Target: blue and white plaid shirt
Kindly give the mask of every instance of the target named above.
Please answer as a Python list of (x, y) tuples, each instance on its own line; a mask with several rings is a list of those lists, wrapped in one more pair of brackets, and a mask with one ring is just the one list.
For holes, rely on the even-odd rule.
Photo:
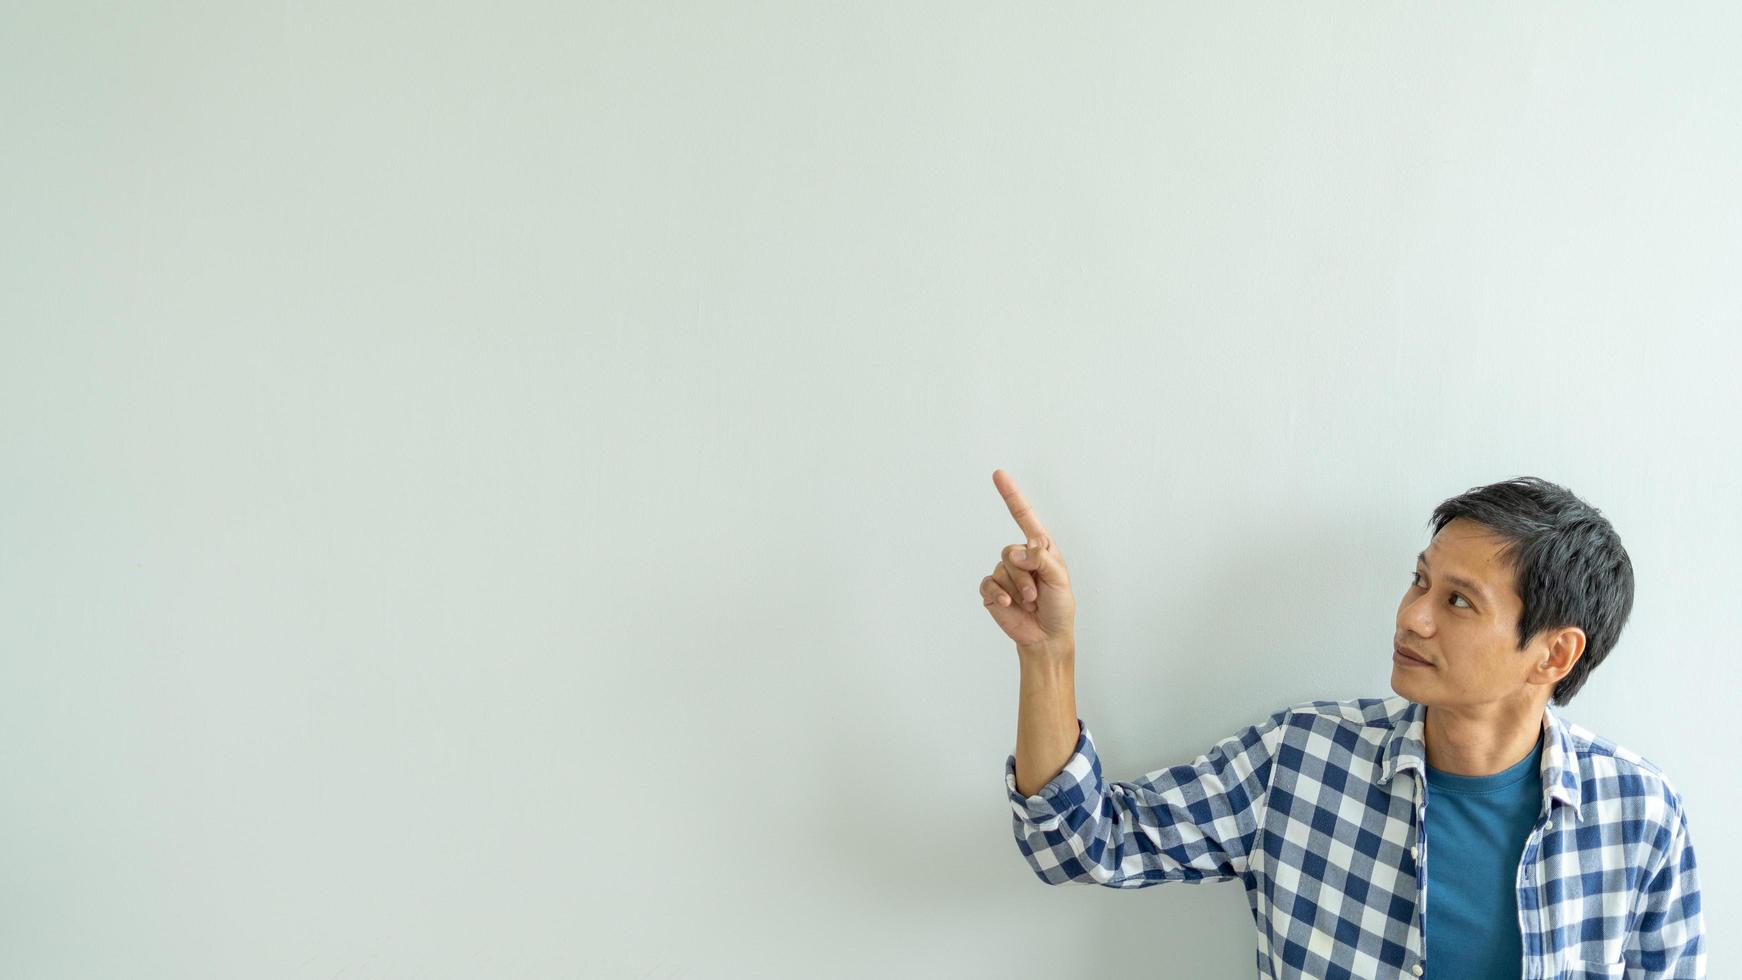
[[(1015, 839), (1036, 875), (1049, 884), (1080, 883), (1134, 889), (1171, 881), (1242, 880), (1258, 933), (1257, 973), (1268, 980), (1432, 977), (1423, 935), (1430, 843), (1421, 832), (1427, 803), (1423, 705), (1396, 697), (1298, 703), (1223, 739), (1198, 758), (1127, 782), (1105, 780), (1090, 732), (1080, 719), (1077, 746), (1061, 772), (1032, 797), (1016, 791), (1014, 754), (1005, 764)], [(1695, 856), (1680, 795), (1662, 769), (1639, 755), (1564, 719), (1552, 704), (1544, 711), (1543, 810), (1524, 845), (1515, 890), (1523, 948), (1522, 980), (1557, 978), (1704, 978), (1706, 956)]]

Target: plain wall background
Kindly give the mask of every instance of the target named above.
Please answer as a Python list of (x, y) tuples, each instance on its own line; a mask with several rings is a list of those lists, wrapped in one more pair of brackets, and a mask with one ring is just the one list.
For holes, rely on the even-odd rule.
[(1079, 590), (1079, 706), (1117, 779), (1183, 761), (1283, 703), (1390, 694), (1389, 638), (1434, 503), (1470, 487), (1524, 473), (1563, 482), (1614, 520), (1637, 567), (1637, 602), (1620, 644), (1565, 712), (1664, 766), (1690, 803), (1715, 976), (1729, 972), (1739, 850), (1731, 839), (1737, 529), (1742, 128), (1737, 9), (1721, 4), (1260, 5), (72, 3), (55, 0), (0, 11), (0, 975), (37, 978), (1251, 976), (1254, 930), (1238, 883), (1120, 890), (1042, 885), (1015, 848), (1001, 772), (1015, 736), (1017, 660), (976, 591), (1016, 531), (990, 478), (1009, 469), (1062, 543)]

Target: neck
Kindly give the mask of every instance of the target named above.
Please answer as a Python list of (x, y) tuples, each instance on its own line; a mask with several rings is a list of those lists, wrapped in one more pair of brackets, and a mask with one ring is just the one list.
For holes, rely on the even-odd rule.
[(1544, 705), (1536, 702), (1525, 703), (1488, 702), (1483, 704), (1427, 707), (1425, 719), (1425, 737), (1428, 764), (1438, 770), (1457, 775), (1477, 776), (1492, 775), (1519, 763), (1534, 749), (1544, 724)]

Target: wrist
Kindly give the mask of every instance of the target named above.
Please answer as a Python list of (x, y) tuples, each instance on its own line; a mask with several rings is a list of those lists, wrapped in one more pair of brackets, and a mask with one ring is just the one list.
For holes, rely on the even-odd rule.
[(1048, 642), (1027, 646), (1018, 645), (1017, 650), (1020, 661), (1026, 666), (1033, 664), (1074, 664), (1075, 654), (1074, 638), (1062, 641)]

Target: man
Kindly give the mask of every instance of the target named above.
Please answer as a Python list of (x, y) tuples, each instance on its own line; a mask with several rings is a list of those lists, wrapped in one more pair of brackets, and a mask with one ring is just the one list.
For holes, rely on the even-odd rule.
[(1418, 555), (1396, 612), (1390, 698), (1299, 702), (1224, 739), (1195, 759), (1128, 782), (1107, 781), (1074, 699), (1074, 602), (1062, 554), (1007, 473), (993, 479), (1027, 541), (1009, 547), (980, 588), (987, 609), (1017, 646), (1021, 673), (1018, 740), (1004, 767), (1015, 840), (1042, 881), (1138, 888), (1172, 881), (1241, 880), (1258, 930), (1257, 967), (1261, 978), (1704, 978), (1706, 961), (1696, 862), (1682, 799), (1664, 771), (1643, 757), (1565, 719), (1559, 712), (1613, 648), (1631, 610), (1634, 582), (1629, 558), (1610, 522), (1563, 487), (1528, 476), (1473, 489), (1434, 509), (1432, 542)]

